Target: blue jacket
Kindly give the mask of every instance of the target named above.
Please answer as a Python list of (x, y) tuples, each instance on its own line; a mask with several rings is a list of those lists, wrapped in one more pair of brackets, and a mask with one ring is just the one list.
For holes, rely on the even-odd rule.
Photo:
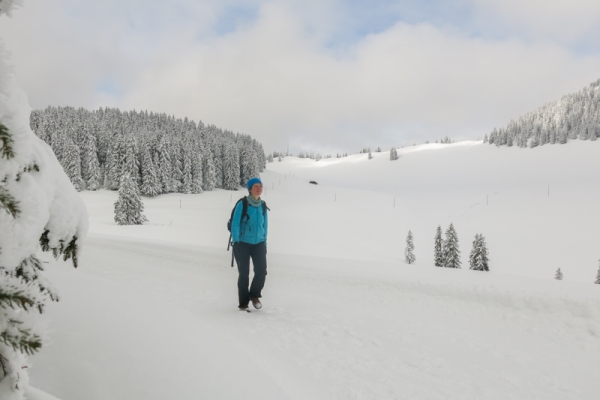
[(263, 215), (263, 202), (261, 199), (261, 205), (257, 207), (248, 203), (247, 214), (243, 221), (241, 221), (243, 206), (241, 200), (237, 205), (233, 215), (231, 227), (232, 239), (232, 243), (243, 242), (253, 244), (257, 244), (262, 242), (266, 242), (268, 231), (268, 210), (265, 208)]

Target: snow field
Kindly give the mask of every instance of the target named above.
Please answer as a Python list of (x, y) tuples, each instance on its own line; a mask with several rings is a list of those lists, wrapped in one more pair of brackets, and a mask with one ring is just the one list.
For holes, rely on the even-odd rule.
[[(455, 159), (464, 172), (476, 157), (487, 162), (477, 174), (489, 174), (497, 180), (469, 188), (468, 182), (435, 186), (435, 174), (411, 177), (435, 159), (420, 160), (429, 150), (399, 151), (400, 158), (384, 178), (378, 175), (392, 164), (383, 152), (367, 163), (358, 159), (310, 161), (290, 158), (270, 164), (262, 177), (266, 191), (263, 196), (271, 209), (267, 283), (263, 295), (263, 309), (249, 314), (237, 312), (236, 269), (229, 267), (231, 254), (226, 251), (228, 233), (225, 226), (234, 202), (246, 192), (213, 191), (197, 195), (169, 195), (144, 200), (149, 223), (142, 226), (116, 226), (112, 220), (115, 191), (81, 192), (90, 214), (90, 231), (78, 271), (58, 261), (48, 268), (47, 278), (61, 291), (61, 303), (49, 305), (50, 342), (33, 361), (31, 384), (64, 400), (77, 399), (232, 398), (289, 399), (594, 399), (597, 394), (595, 375), (600, 365), (600, 289), (592, 283), (598, 268), (597, 261), (582, 262), (594, 249), (578, 254), (596, 235), (593, 203), (580, 195), (598, 196), (597, 187), (584, 183), (595, 178), (594, 153), (570, 143), (561, 154), (572, 173), (565, 172), (549, 199), (537, 191), (537, 179), (519, 172), (520, 155), (510, 155), (509, 177), (493, 168), (501, 163), (486, 146), (452, 146), (438, 150), (437, 165)], [(574, 223), (583, 230), (561, 247), (547, 246), (548, 260), (566, 252), (572, 256), (563, 281), (553, 280), (555, 268), (527, 245), (511, 251), (527, 234), (551, 245), (553, 236), (580, 214), (586, 217)], [(452, 270), (433, 267), (433, 240), (438, 223), (445, 230), (450, 221), (455, 224), (461, 245), (463, 270)], [(486, 236), (491, 259), (491, 272), (468, 271), (470, 243), (477, 231)], [(409, 228), (415, 235), (416, 265), (403, 264), (404, 242)], [(472, 206), (488, 191), (494, 194), (495, 204)], [(536, 230), (532, 221), (544, 221), (549, 211), (553, 221)], [(549, 162), (541, 151), (532, 164)], [(506, 221), (521, 232), (516, 240)], [(578, 170), (587, 175), (569, 180)], [(319, 186), (308, 185), (308, 178), (319, 181)], [(570, 191), (557, 191), (570, 183)], [(586, 279), (575, 279), (578, 270)]]

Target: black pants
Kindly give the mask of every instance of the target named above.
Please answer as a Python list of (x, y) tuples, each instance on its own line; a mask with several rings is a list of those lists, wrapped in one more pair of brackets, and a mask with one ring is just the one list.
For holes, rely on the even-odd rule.
[[(239, 242), (234, 245), (234, 253), (238, 268), (239, 275), (238, 280), (238, 288), (239, 306), (248, 306), (251, 297), (260, 298), (265, 282), (267, 273), (266, 246), (265, 242), (255, 244), (251, 244), (243, 242)], [(252, 259), (254, 270), (254, 276), (249, 287), (250, 259)]]

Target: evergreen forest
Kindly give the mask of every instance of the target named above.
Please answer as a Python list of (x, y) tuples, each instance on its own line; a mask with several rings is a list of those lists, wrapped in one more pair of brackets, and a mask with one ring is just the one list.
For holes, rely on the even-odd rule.
[(512, 121), (505, 127), (493, 130), (489, 136), (485, 135), (484, 142), (498, 146), (513, 146), (533, 148), (545, 144), (564, 144), (571, 140), (596, 140), (600, 135), (600, 79), (576, 93), (565, 95), (561, 100), (550, 103), (517, 119)]
[(102, 108), (92, 111), (81, 108), (51, 106), (43, 110), (33, 110), (30, 117), (30, 124), (36, 135), (49, 144), (66, 173), (77, 190), (119, 189), (122, 176), (129, 175), (137, 185), (142, 195), (153, 196), (165, 193), (196, 193), (217, 188), (236, 190), (250, 178), (257, 176), (266, 167), (266, 159), (262, 145), (250, 136), (221, 129), (215, 126), (167, 115), (145, 111), (121, 111), (117, 108)]

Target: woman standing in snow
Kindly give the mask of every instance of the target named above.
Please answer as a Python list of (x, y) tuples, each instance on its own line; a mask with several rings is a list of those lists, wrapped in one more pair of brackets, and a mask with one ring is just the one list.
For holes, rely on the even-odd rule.
[[(239, 310), (247, 311), (250, 300), (256, 309), (260, 309), (262, 305), (260, 301), (262, 290), (264, 286), (267, 273), (267, 262), (266, 258), (267, 250), (266, 243), (268, 231), (268, 209), (265, 202), (260, 198), (263, 188), (261, 180), (257, 178), (251, 178), (247, 183), (248, 195), (237, 203), (233, 215), (231, 226), (233, 249), (239, 272), (238, 283)], [(254, 276), (249, 287), (250, 258), (254, 267)]]

